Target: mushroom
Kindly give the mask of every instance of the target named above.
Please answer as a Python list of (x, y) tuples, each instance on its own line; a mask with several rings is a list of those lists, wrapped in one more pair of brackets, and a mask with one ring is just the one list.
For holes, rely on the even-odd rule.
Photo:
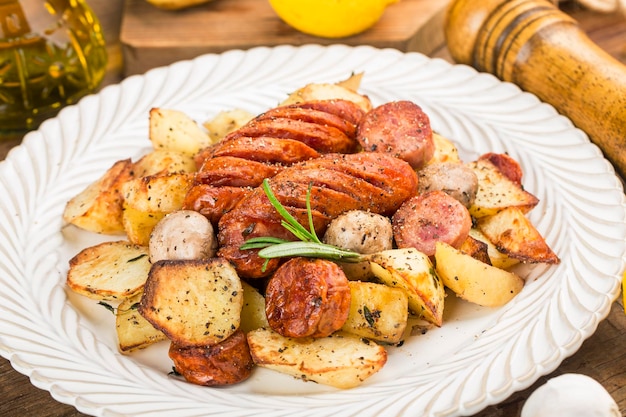
[(180, 210), (168, 214), (156, 224), (151, 234), (149, 242), (149, 254), (151, 263), (166, 259), (172, 260), (209, 258), (215, 256), (217, 248), (217, 241), (213, 226), (207, 218), (198, 212), (190, 210)]

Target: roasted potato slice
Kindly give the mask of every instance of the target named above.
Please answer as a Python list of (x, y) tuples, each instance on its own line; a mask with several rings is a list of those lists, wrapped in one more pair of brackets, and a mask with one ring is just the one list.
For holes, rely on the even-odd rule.
[(135, 178), (123, 184), (122, 189), (125, 204), (139, 211), (157, 213), (169, 213), (181, 209), (187, 192), (191, 188), (193, 181), (193, 174), (189, 173), (170, 173), (162, 175), (152, 175), (139, 178)]
[(370, 99), (366, 96), (358, 93), (351, 89), (338, 84), (322, 83), (311, 83), (291, 93), (287, 99), (280, 104), (287, 105), (316, 100), (321, 100), (342, 99), (354, 102), (366, 112), (370, 111), (373, 107)]
[(142, 296), (142, 292), (140, 292), (124, 300), (119, 304), (116, 310), (116, 332), (118, 340), (118, 347), (121, 353), (130, 353), (137, 350), (142, 349), (153, 344), (167, 339), (164, 333), (156, 329), (144, 318), (139, 313), (137, 309)]
[(83, 249), (69, 261), (69, 268), (66, 281), (68, 286), (75, 292), (90, 298), (100, 300), (118, 300), (128, 298), (140, 292), (148, 276), (150, 265), (147, 247), (133, 244), (127, 241), (112, 241), (103, 243)]
[(377, 283), (354, 281), (350, 281), (349, 285), (351, 293), (351, 303), (349, 315), (342, 328), (343, 331), (373, 340), (392, 344), (400, 342), (407, 324), (408, 314), (408, 297), (405, 290)]
[(461, 163), (458, 150), (456, 146), (452, 141), (437, 133), (433, 132), (433, 139), (435, 146), (435, 151), (433, 156), (428, 162), (428, 164), (434, 163), (453, 162)]
[(473, 227), (470, 231), (470, 237), (476, 240), (484, 243), (487, 247), (487, 252), (490, 260), (490, 264), (501, 269), (508, 269), (515, 265), (519, 263), (519, 259), (512, 258), (507, 255), (499, 250), (479, 229)]
[(240, 328), (244, 333), (248, 333), (249, 331), (264, 327), (269, 327), (269, 323), (266, 316), (265, 307), (265, 298), (257, 289), (244, 281), (242, 281), (243, 293), (243, 306), (241, 312), (241, 319)]
[(462, 252), (443, 242), (437, 242), (435, 255), (437, 272), (444, 284), (458, 296), (463, 299), (484, 306), (495, 307), (504, 305), (517, 295), (522, 289), (524, 285), (524, 280), (515, 274), (484, 263)]
[(462, 244), (459, 248), (460, 251), (465, 253), (487, 264), (492, 264), (489, 254), (489, 248), (487, 243), (475, 238), (470, 234), (467, 238)]
[(160, 149), (149, 152), (133, 164), (133, 176), (137, 178), (160, 174), (187, 172), (191, 173), (197, 171), (194, 159), (190, 156), (181, 152), (163, 149)]
[(97, 181), (92, 183), (81, 192), (68, 201), (63, 212), (63, 220), (80, 228), (92, 232), (104, 234), (121, 234), (124, 230), (122, 221), (123, 197), (121, 190), (122, 184), (132, 178), (132, 163), (130, 159), (116, 161)]
[(160, 212), (146, 212), (135, 209), (125, 204), (122, 218), (125, 231), (128, 239), (131, 243), (148, 247), (151, 234), (158, 222), (166, 216), (166, 213)]
[(559, 258), (548, 245), (541, 234), (519, 208), (515, 207), (510, 207), (499, 212), (492, 216), (484, 217), (478, 220), (477, 227), (499, 250), (511, 258), (517, 259), (522, 262), (531, 263), (540, 263), (557, 264), (560, 262)]
[(478, 179), (478, 189), (476, 197), (472, 205), (469, 209), (470, 213), (473, 217), (478, 218), (493, 215), (502, 210), (509, 207), (518, 207), (522, 212), (527, 213), (538, 204), (539, 201), (537, 197), (523, 189), (523, 187), (510, 179), (499, 170), (492, 162), (487, 159), (480, 159), (467, 164), (475, 173)]
[(149, 115), (149, 137), (154, 149), (161, 149), (177, 151), (190, 156), (194, 155), (201, 149), (211, 144), (212, 141), (207, 132), (184, 112), (178, 110), (161, 108), (151, 108)]
[(220, 140), (229, 133), (241, 127), (254, 118), (255, 115), (243, 109), (232, 109), (234, 110), (223, 111), (219, 112), (214, 118), (203, 123), (203, 125), (207, 130), (212, 142), (214, 143)]
[(355, 335), (339, 332), (323, 338), (293, 338), (285, 337), (271, 330), (262, 328), (249, 332), (247, 336), (251, 354), (256, 365), (287, 374), (306, 381), (312, 381), (338, 388), (348, 389), (358, 386), (369, 377), (379, 371), (387, 361), (387, 353), (385, 349), (376, 343)]
[(370, 255), (369, 259), (373, 274), (383, 283), (390, 286), (404, 289), (408, 296), (408, 307), (415, 314), (420, 315), (426, 320), (438, 326), (442, 324), (443, 316), (445, 291), (443, 285), (440, 281), (430, 260), (426, 255), (413, 248), (406, 248), (402, 249), (394, 249), (380, 252)]
[(204, 347), (216, 344), (227, 338), (239, 328), (241, 311), (243, 303), (243, 291), (241, 282), (233, 266), (221, 257), (198, 260), (162, 260), (153, 264), (146, 282), (142, 299), (138, 308), (139, 313), (155, 327), (165, 333), (169, 339), (181, 347)]

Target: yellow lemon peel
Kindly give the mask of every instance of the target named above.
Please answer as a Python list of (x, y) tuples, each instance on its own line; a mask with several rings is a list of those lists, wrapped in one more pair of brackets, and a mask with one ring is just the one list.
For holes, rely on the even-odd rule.
[(328, 38), (338, 38), (351, 36), (363, 32), (376, 24), (381, 18), (389, 5), (400, 0), (269, 0), (270, 4), (278, 16), (286, 23), (297, 30), (310, 35)]

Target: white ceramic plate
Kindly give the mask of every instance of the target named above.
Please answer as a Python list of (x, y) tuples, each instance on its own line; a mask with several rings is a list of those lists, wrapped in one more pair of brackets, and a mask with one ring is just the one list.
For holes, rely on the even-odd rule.
[[(27, 137), (0, 166), (0, 353), (39, 387), (50, 391), (57, 400), (71, 404), (84, 413), (103, 416), (243, 416), (262, 415), (285, 416), (443, 416), (470, 415), (528, 386), (573, 354), (607, 314), (619, 290), (620, 274), (624, 267), (626, 218), (622, 186), (610, 165), (586, 136), (552, 108), (509, 84), (464, 66), (455, 66), (417, 54), (363, 47), (287, 46), (204, 56), (134, 76), (68, 108)], [(410, 339), (402, 347), (390, 349), (388, 365), (359, 388), (341, 391), (258, 369), (248, 381), (233, 387), (216, 389), (194, 386), (167, 375), (171, 368), (165, 343), (129, 357), (117, 352), (112, 314), (94, 302), (69, 292), (64, 285), (68, 259), (81, 249), (104, 239), (63, 225), (60, 218), (66, 201), (99, 176), (117, 159), (138, 157), (149, 148), (147, 133), (149, 108), (156, 106), (179, 109), (202, 121), (225, 109), (242, 108), (257, 113), (275, 105), (295, 89), (311, 82), (336, 82), (363, 70), (362, 90), (376, 103), (409, 98), (425, 108), (435, 130), (457, 142), (466, 161), (487, 151), (508, 152), (523, 165), (525, 187), (542, 200), (529, 216), (562, 260), (561, 265), (528, 267), (521, 271), (528, 281), (520, 295), (502, 309), (486, 309), (447, 297), (444, 327)]]

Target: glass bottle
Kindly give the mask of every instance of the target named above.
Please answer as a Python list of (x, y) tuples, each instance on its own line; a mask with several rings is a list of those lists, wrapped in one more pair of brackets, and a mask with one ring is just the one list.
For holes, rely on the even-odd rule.
[(0, 0), (0, 139), (22, 133), (37, 128), (43, 120), (54, 116), (63, 106), (74, 103), (97, 88), (105, 75), (107, 59), (105, 44), (99, 22), (88, 5), (82, 0)]

